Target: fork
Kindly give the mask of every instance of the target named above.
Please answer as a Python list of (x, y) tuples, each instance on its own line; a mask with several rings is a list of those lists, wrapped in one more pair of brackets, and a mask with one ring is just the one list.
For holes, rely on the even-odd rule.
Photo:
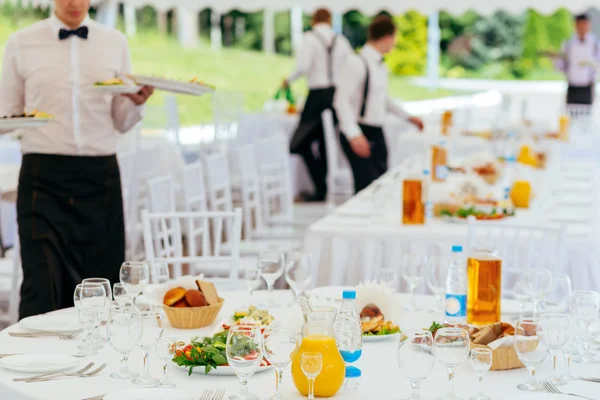
[(29, 383), (42, 382), (46, 381), (65, 376), (72, 377), (76, 377), (85, 378), (92, 377), (98, 374), (109, 365), (105, 363), (95, 370), (87, 373), (72, 375), (74, 374), (58, 374), (51, 376), (46, 377), (33, 380), (26, 381), (26, 383)]
[(564, 393), (557, 388), (551, 381), (546, 380), (542, 382), (542, 384), (545, 389), (548, 393), (551, 393), (565, 395), (581, 398), (589, 400), (594, 400), (592, 399), (584, 396), (571, 393)]
[[(56, 372), (53, 372), (49, 373), (45, 373), (32, 376), (29, 377), (13, 378), (13, 381), (17, 382), (24, 381), (41, 378), (49, 376), (56, 374)], [(94, 364), (94, 362), (91, 362), (78, 371), (72, 373), (72, 374), (83, 373), (89, 370)]]
[(58, 337), (65, 340), (72, 339), (83, 331), (83, 329), (80, 329), (68, 334), (57, 332), (9, 332), (9, 336), (14, 337), (30, 338), (49, 337)]
[(216, 391), (212, 398), (212, 400), (223, 400), (224, 397), (226, 392), (225, 391), (224, 389), (220, 389)]
[(210, 400), (212, 399), (213, 391), (214, 390), (204, 390), (200, 398), (200, 400)]

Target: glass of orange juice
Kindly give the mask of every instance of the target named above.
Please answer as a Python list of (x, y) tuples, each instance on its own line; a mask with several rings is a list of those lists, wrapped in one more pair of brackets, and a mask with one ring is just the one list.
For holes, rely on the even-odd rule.
[(309, 388), (308, 399), (315, 399), (314, 394), (315, 389), (314, 388), (315, 380), (321, 372), (323, 365), (323, 358), (321, 353), (313, 352), (308, 352), (301, 355), (301, 368), (304, 374), (307, 378), (309, 383)]

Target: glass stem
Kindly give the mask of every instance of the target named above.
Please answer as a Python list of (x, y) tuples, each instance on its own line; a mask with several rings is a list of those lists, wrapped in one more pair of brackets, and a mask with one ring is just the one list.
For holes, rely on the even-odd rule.
[(119, 375), (123, 376), (124, 377), (128, 375), (129, 374), (128, 365), (128, 355), (122, 355), (121, 358), (120, 364)]
[(537, 315), (538, 302), (537, 300), (533, 300), (533, 316), (536, 317)]
[(86, 332), (86, 335), (84, 339), (84, 347), (86, 350), (91, 352), (92, 350), (92, 330), (90, 330)]
[(283, 368), (276, 368), (277, 381), (276, 390), (276, 397), (278, 397), (280, 391), (280, 387), (281, 387), (284, 370)]
[(478, 376), (478, 390), (479, 394), (483, 394), (483, 385), (482, 387), (483, 376)]
[(248, 385), (248, 379), (246, 378), (240, 378), (240, 395), (242, 395), (244, 396), (248, 394), (248, 388), (247, 383)]
[(163, 362), (163, 378), (161, 383), (167, 383), (169, 382), (168, 375), (168, 366), (167, 362)]
[(557, 362), (557, 357), (556, 350), (554, 349), (550, 349), (550, 355), (551, 357), (553, 370), (552, 375), (556, 378), (558, 377)]
[(529, 374), (529, 384), (533, 386), (538, 386), (537, 378), (535, 374), (536, 374), (536, 371), (534, 367), (532, 368), (528, 368)]
[(410, 383), (411, 387), (411, 394), (409, 398), (412, 399), (420, 399), (420, 382), (412, 382), (412, 380)]
[(308, 383), (309, 391), (308, 399), (314, 399), (314, 388), (315, 378), (312, 377), (308, 379)]
[(447, 369), (448, 375), (449, 386), (449, 390), (448, 394), (451, 395), (448, 397), (454, 397), (454, 385), (455, 369), (453, 368), (449, 368)]
[(411, 307), (414, 311), (415, 310), (417, 306), (416, 297), (415, 288), (411, 283), (410, 287), (411, 295)]
[(149, 356), (149, 352), (145, 351), (143, 355), (143, 363), (144, 367), (143, 374), (144, 378), (147, 379), (150, 377), (149, 368), (149, 364), (148, 360)]

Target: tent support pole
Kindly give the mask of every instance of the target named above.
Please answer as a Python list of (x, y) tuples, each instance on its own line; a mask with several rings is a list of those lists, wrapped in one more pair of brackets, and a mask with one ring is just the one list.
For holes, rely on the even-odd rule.
[(428, 87), (433, 90), (438, 87), (439, 83), (440, 46), (441, 34), (439, 24), (439, 12), (431, 12), (428, 17), (428, 37), (427, 60), (427, 67)]
[(222, 42), (221, 19), (221, 14), (213, 9), (211, 12), (211, 28), (210, 33), (211, 49), (214, 51), (220, 51), (222, 47)]
[(126, 3), (124, 6), (125, 29), (127, 36), (131, 37), (135, 36), (137, 31), (136, 20), (136, 11), (135, 7), (131, 4)]
[(116, 0), (108, 0), (101, 3), (99, 7), (96, 19), (101, 23), (107, 26), (114, 28), (116, 27), (118, 11), (118, 4)]
[(303, 13), (302, 8), (298, 6), (294, 6), (291, 10), (290, 16), (291, 18), (291, 30), (292, 50), (293, 54), (297, 54), (300, 48), (302, 40), (303, 30)]
[(194, 47), (198, 45), (198, 13), (194, 11), (190, 11), (182, 7), (177, 7), (177, 31), (180, 44), (184, 47)]
[(264, 9), (263, 14), (263, 41), (262, 43), (263, 51), (270, 54), (275, 53), (275, 15), (274, 10), (270, 9)]

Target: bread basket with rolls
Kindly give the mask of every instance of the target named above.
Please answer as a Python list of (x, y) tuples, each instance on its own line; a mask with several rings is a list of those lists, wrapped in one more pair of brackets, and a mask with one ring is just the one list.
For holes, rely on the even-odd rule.
[(500, 322), (481, 327), (477, 332), (472, 335), (471, 349), (484, 347), (492, 349), (492, 363), (491, 370), (507, 370), (521, 368), (525, 367), (518, 358), (514, 345), (514, 333), (515, 329), (511, 324)]
[(224, 303), (224, 299), (219, 297), (214, 286), (210, 281), (195, 280), (196, 288), (187, 289), (186, 287), (180, 286), (173, 287), (165, 292), (162, 300), (163, 302), (165, 313), (172, 327), (180, 329), (194, 329), (204, 327), (212, 324), (216, 319)]

